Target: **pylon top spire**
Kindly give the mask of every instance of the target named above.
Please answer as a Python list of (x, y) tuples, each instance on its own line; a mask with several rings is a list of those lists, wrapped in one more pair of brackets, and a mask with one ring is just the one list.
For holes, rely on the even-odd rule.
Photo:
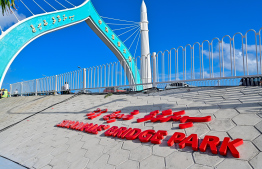
[(145, 3), (144, 0), (142, 1), (141, 12), (147, 12), (147, 8)]

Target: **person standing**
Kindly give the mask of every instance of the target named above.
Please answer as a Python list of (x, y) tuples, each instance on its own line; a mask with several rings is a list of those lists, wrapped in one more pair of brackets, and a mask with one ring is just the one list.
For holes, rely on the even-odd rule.
[(15, 92), (14, 90), (14, 97), (17, 97), (18, 95), (18, 90), (17, 88)]
[(7, 98), (8, 96), (8, 92), (6, 88), (3, 92), (2, 90), (2, 94), (1, 98)]
[(63, 87), (62, 85), (62, 92), (60, 93), (65, 94), (70, 94), (69, 87), (69, 85), (66, 81)]

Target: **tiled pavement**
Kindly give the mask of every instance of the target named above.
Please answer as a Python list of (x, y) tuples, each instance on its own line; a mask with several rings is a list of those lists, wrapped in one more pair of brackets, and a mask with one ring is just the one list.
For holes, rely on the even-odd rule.
[[(88, 168), (93, 169), (117, 169), (130, 168), (153, 169), (170, 168), (183, 169), (187, 168), (192, 169), (206, 169), (217, 168), (221, 169), (232, 168), (242, 169), (255, 168), (262, 168), (262, 110), (262, 88), (258, 87), (230, 87), (226, 88), (193, 88), (189, 91), (183, 89), (166, 91), (148, 94), (122, 95), (114, 95), (105, 99), (103, 95), (80, 95), (70, 100), (54, 106), (0, 133), (0, 155), (8, 158), (30, 168), (57, 169), (84, 169)], [(173, 111), (185, 109), (188, 116), (203, 116), (212, 115), (212, 121), (208, 123), (195, 123), (193, 128), (183, 129), (178, 129), (178, 122), (156, 123), (147, 122), (143, 123), (136, 123), (136, 119), (128, 121), (118, 121), (110, 125), (145, 129), (164, 130), (168, 130), (168, 135), (163, 141), (161, 145), (154, 145), (150, 143), (142, 143), (138, 140), (131, 141), (108, 137), (104, 136), (103, 132), (97, 135), (92, 135), (87, 133), (61, 128), (54, 127), (54, 125), (66, 119), (75, 121), (90, 122), (85, 115), (85, 114), (97, 108), (108, 108), (111, 112), (117, 109), (121, 109), (123, 113), (128, 114), (134, 110), (140, 110), (140, 114), (134, 118), (139, 118), (156, 109), (163, 110), (171, 108)], [(179, 149), (176, 144), (172, 147), (167, 147), (167, 141), (174, 132), (182, 132), (188, 135), (193, 133), (198, 134), (199, 138), (203, 139), (205, 135), (211, 135), (218, 136), (221, 140), (228, 136), (232, 139), (241, 138), (244, 140), (244, 144), (238, 147), (240, 154), (240, 159), (233, 158), (230, 152), (227, 156), (213, 155), (209, 150), (203, 153), (199, 151), (193, 152), (191, 148)], [(27, 97), (9, 98), (4, 100), (0, 100), (0, 130), (5, 127), (62, 100), (66, 99), (71, 96), (54, 96), (40, 97)], [(105, 123), (100, 118), (92, 120), (92, 123), (99, 124)]]

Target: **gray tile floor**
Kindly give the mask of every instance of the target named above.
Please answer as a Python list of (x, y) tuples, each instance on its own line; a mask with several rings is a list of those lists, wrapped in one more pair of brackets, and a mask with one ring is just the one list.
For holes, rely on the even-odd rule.
[[(188, 168), (192, 169), (203, 168), (236, 168), (240, 169), (255, 168), (262, 168), (262, 118), (262, 97), (261, 93), (262, 88), (256, 87), (241, 87), (211, 88), (192, 88), (189, 92), (183, 89), (179, 89), (147, 94), (142, 93), (133, 95), (114, 95), (105, 99), (103, 95), (80, 95), (70, 100), (54, 106), (0, 133), (0, 155), (10, 159), (30, 168), (39, 168), (49, 169), (54, 168), (64, 169), (68, 168), (77, 169), (103, 169), (114, 168), (119, 169), (128, 168), (155, 169), (166, 168), (179, 168), (183, 169)], [(110, 112), (120, 108), (124, 114), (128, 114), (134, 110), (140, 110), (140, 114), (130, 121), (118, 121), (110, 125), (115, 126), (138, 128), (145, 130), (149, 129), (160, 130), (168, 130), (168, 135), (164, 140), (161, 145), (146, 144), (142, 143), (137, 140), (131, 141), (113, 138), (104, 136), (102, 132), (96, 135), (54, 127), (54, 125), (66, 119), (87, 122), (91, 122), (84, 115), (97, 108), (108, 108)], [(201, 151), (193, 152), (191, 148), (179, 149), (177, 144), (171, 147), (167, 147), (167, 141), (174, 132), (182, 132), (188, 135), (194, 133), (198, 134), (199, 138), (203, 139), (205, 135), (212, 135), (217, 136), (221, 139), (229, 136), (231, 139), (240, 138), (244, 139), (244, 144), (237, 148), (241, 156), (239, 159), (233, 158), (230, 152), (226, 157), (218, 155), (213, 155), (209, 150), (203, 154)], [(16, 122), (53, 104), (69, 98), (71, 96), (52, 96), (40, 97), (25, 97), (11, 98), (0, 100), (0, 130)], [(183, 129), (178, 129), (178, 122), (156, 123), (147, 122), (141, 123), (136, 123), (136, 119), (140, 118), (154, 110), (163, 110), (171, 108), (173, 111), (185, 109), (188, 116), (203, 116), (212, 115), (212, 121), (207, 123), (195, 123), (193, 128)], [(97, 124), (105, 124), (99, 117), (91, 121)]]

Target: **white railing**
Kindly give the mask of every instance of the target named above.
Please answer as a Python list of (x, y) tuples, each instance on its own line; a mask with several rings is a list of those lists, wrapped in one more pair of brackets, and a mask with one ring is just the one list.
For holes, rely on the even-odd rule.
[[(52, 94), (58, 92), (62, 92), (62, 87), (66, 81), (69, 85), (71, 91), (103, 92), (105, 88), (114, 87), (130, 88), (133, 90), (140, 90), (139, 86), (151, 86), (160, 88), (164, 88), (168, 84), (176, 82), (183, 82), (193, 86), (234, 86), (239, 85), (241, 78), (246, 77), (254, 78), (256, 77), (260, 77), (262, 72), (261, 33), (261, 29), (257, 32), (254, 30), (248, 30), (245, 34), (237, 33), (231, 37), (232, 36), (227, 35), (221, 38), (215, 38), (210, 41), (206, 40), (201, 43), (197, 42), (192, 45), (189, 44), (183, 47), (174, 48), (156, 53), (154, 53), (145, 59), (151, 58), (151, 66), (152, 82), (148, 84), (130, 84), (126, 75), (127, 66), (119, 61), (74, 71), (62, 74), (10, 85), (10, 90), (12, 95), (17, 88), (19, 95), (36, 94)], [(137, 69), (141, 70), (141, 57), (134, 58)], [(134, 74), (135, 78), (138, 76)], [(253, 84), (258, 84), (257, 82)]]

